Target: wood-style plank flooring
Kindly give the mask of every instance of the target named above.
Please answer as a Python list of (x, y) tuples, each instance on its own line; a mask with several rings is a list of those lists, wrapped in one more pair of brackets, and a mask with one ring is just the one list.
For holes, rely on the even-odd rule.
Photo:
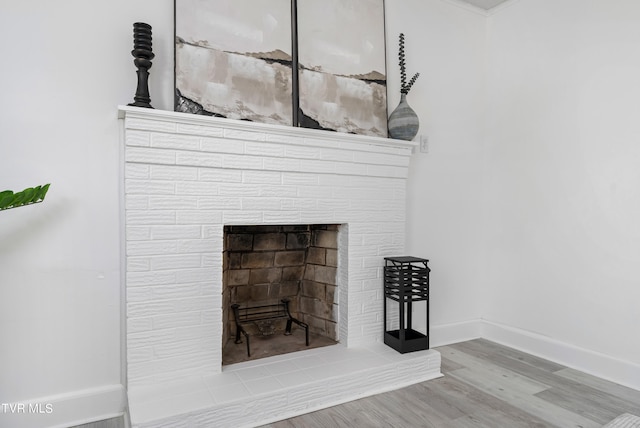
[[(443, 377), (394, 391), (362, 399), (264, 426), (263, 428), (415, 428), (430, 427), (465, 428), (469, 427), (506, 428), (531, 427), (585, 428), (600, 427), (623, 413), (631, 413), (640, 416), (640, 392), (483, 339), (478, 339), (453, 345), (434, 348), (441, 352)], [(122, 417), (85, 425), (77, 428), (120, 428), (124, 426)]]
[(124, 417), (122, 416), (119, 417), (96, 422), (75, 426), (70, 428), (125, 428)]
[(640, 414), (640, 392), (483, 339), (479, 339), (436, 348), (441, 353), (443, 377), (394, 391), (362, 399), (264, 426), (263, 428), (398, 427), (476, 427), (499, 428), (533, 427), (584, 428), (600, 427), (623, 413)]

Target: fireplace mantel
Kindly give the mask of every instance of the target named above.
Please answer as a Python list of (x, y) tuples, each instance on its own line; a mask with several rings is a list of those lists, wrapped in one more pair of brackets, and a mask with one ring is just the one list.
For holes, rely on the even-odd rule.
[(211, 129), (211, 136), (239, 139), (246, 138), (253, 141), (275, 142), (292, 145), (297, 145), (309, 147), (346, 148), (356, 151), (375, 151), (383, 152), (398, 153), (392, 149), (410, 150), (410, 154), (419, 145), (415, 142), (361, 135), (285, 126), (237, 120), (169, 111), (126, 106), (119, 106), (118, 111), (118, 118), (133, 121), (139, 120), (146, 121), (153, 121), (160, 127), (164, 126), (166, 131), (173, 132), (181, 130), (189, 134), (189, 127), (204, 128)]
[[(383, 344), (382, 298), (383, 257), (404, 255), (407, 177), (415, 143), (397, 140), (248, 122), (133, 107), (120, 107), (118, 111), (122, 132), (122, 201), (124, 252), (123, 256), (127, 385), (132, 424), (141, 427), (170, 426), (188, 417), (190, 426), (245, 426), (256, 425), (440, 376), (440, 355), (432, 350), (400, 355)], [(337, 284), (339, 345), (222, 367), (222, 275), (223, 227), (230, 225), (275, 225), (280, 224), (342, 224), (340, 235)], [(268, 378), (272, 389), (263, 389)], [(273, 376), (296, 369), (285, 376)]]

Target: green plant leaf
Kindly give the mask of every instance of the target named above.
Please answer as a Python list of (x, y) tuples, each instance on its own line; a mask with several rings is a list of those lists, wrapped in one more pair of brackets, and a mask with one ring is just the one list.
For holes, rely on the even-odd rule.
[(11, 202), (13, 201), (14, 197), (14, 196), (13, 192), (9, 191), (5, 191), (0, 194), (0, 210), (7, 209), (11, 206)]
[(50, 183), (47, 184), (43, 186), (42, 187), (39, 193), (39, 198), (42, 202), (43, 201), (49, 189), (50, 185)]
[(33, 188), (34, 191), (33, 195), (29, 201), (29, 203), (35, 203), (39, 201), (39, 193), (41, 189), (41, 186), (37, 186)]
[(24, 190), (23, 190), (21, 198), (21, 205), (25, 205), (31, 202), (32, 199), (35, 194), (35, 189), (33, 188), (28, 188)]
[(20, 192), (14, 193), (13, 191), (7, 190), (0, 192), (0, 210), (3, 210), (11, 208), (15, 208), (26, 205), (35, 203), (42, 202), (49, 188), (50, 184), (47, 184), (43, 186), (37, 186), (34, 188), (27, 188)]
[(9, 202), (10, 207), (14, 207), (14, 208), (20, 205), (21, 195), (21, 193), (14, 193), (14, 194)]

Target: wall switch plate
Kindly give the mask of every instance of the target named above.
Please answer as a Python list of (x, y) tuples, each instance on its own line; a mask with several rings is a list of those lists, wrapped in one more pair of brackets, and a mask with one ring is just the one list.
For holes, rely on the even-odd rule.
[(423, 153), (429, 153), (429, 141), (428, 136), (424, 135), (420, 135), (420, 152)]

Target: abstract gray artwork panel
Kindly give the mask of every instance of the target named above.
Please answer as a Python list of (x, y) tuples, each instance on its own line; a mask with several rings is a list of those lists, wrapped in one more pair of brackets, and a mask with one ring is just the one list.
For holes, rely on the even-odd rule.
[(289, 0), (175, 0), (176, 14), (175, 37), (175, 65), (176, 111), (181, 111), (268, 123), (292, 125), (291, 10)]
[(329, 129), (343, 132), (387, 137), (386, 65), (385, 61), (384, 0), (298, 0), (298, 39), (300, 79), (300, 106), (303, 126)]
[(175, 0), (175, 110), (185, 112), (284, 125), (290, 125), (383, 137), (387, 137), (387, 110), (384, 11), (384, 0)]

